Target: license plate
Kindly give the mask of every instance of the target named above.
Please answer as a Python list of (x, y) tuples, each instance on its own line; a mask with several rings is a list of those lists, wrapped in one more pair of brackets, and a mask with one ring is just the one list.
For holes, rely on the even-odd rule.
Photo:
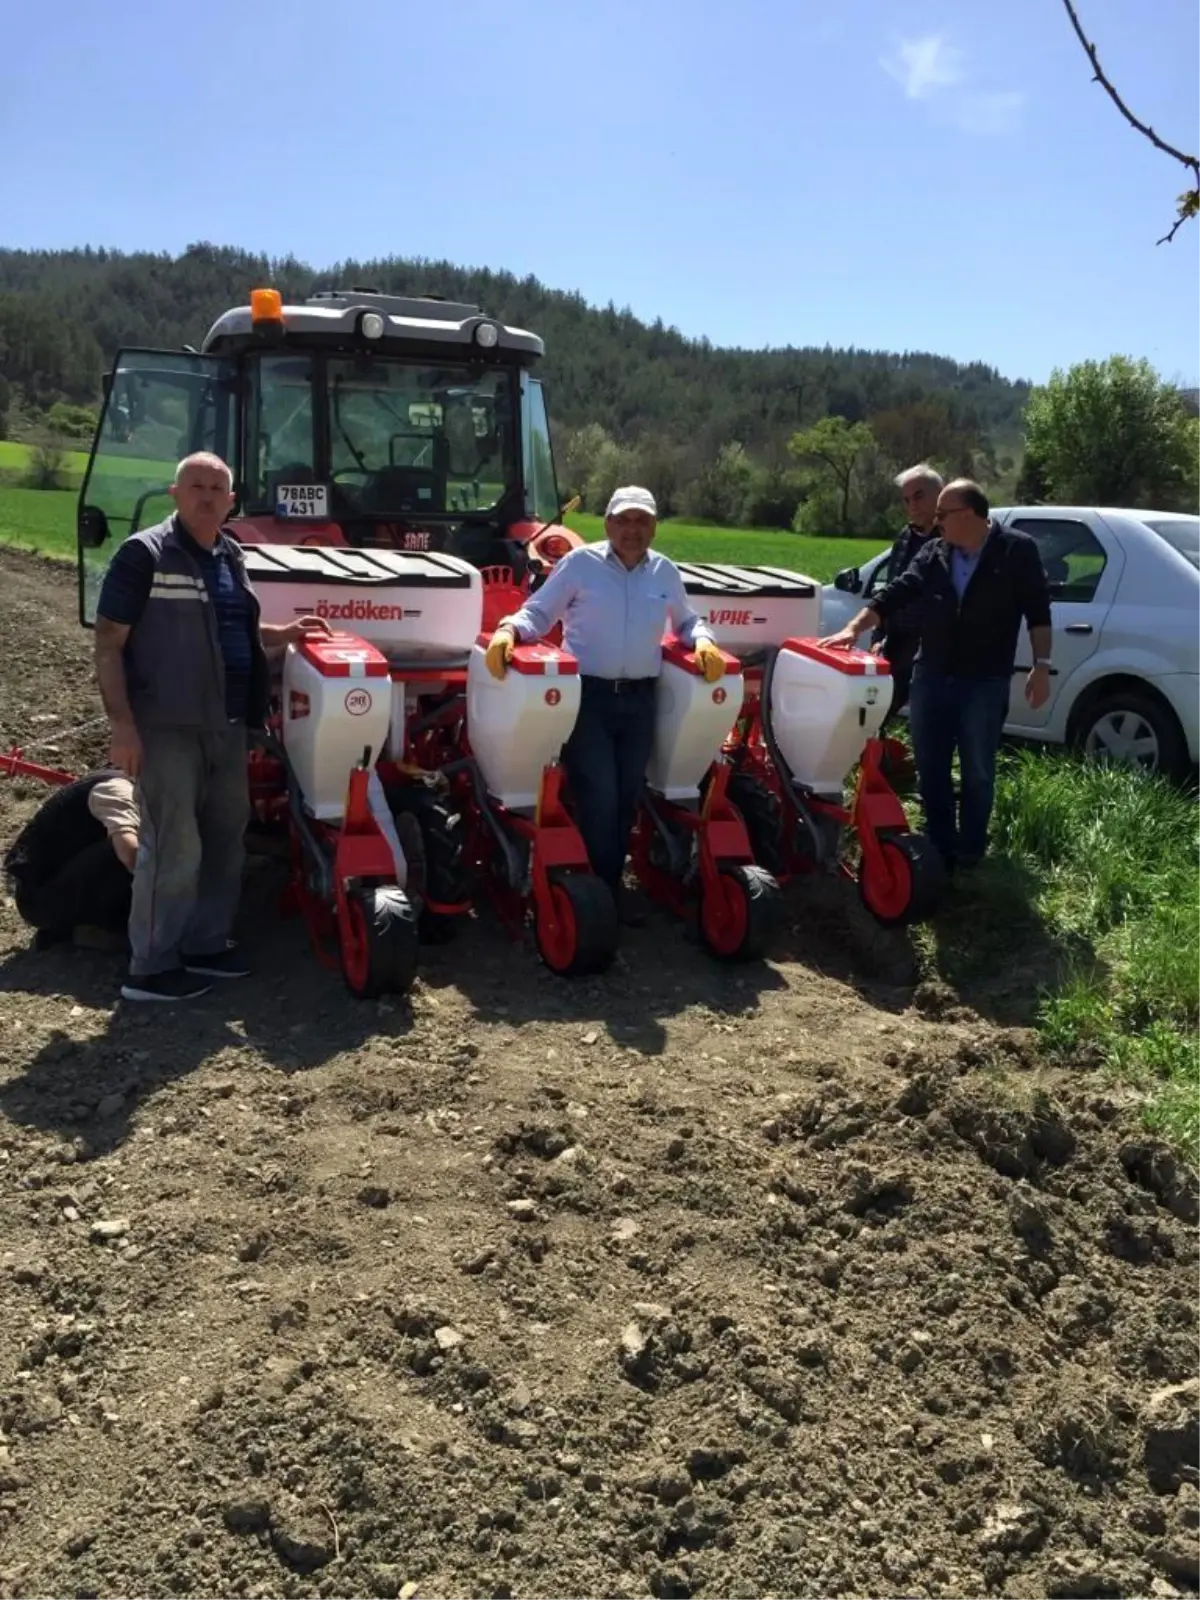
[(278, 519), (327, 520), (329, 515), (328, 508), (328, 487), (323, 484), (306, 484), (292, 485), (280, 484), (276, 490), (275, 514)]

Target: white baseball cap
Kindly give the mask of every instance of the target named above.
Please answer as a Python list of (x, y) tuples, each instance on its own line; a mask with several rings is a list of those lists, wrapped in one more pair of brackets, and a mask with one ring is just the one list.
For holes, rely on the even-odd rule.
[(616, 516), (627, 510), (634, 509), (646, 512), (652, 517), (657, 518), (657, 510), (655, 498), (647, 489), (636, 486), (619, 487), (613, 494), (605, 512), (606, 518)]

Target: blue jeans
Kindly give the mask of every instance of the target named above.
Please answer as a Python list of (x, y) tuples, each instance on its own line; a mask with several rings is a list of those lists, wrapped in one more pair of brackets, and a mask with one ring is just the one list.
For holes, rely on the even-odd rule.
[[(1011, 677), (966, 678), (926, 672), (918, 663), (913, 676), (910, 694), (910, 728), (927, 833), (948, 864), (979, 859), (985, 852), (994, 795), (996, 760), (1009, 702)], [(961, 788), (957, 806), (951, 767), (956, 750), (960, 758)]]
[(244, 835), (250, 813), (246, 757), (246, 727), (232, 724), (227, 730), (208, 734), (175, 729), (147, 730), (143, 733), (143, 762), (137, 789), (141, 824), (133, 882), (129, 932), (132, 976), (150, 976), (180, 967), (186, 955), (205, 955), (224, 951), (238, 905), (245, 854)]
[(653, 743), (656, 705), (654, 680), (647, 680), (617, 694), (603, 680), (583, 678), (580, 711), (573, 731), (563, 750), (563, 761), (571, 789), (575, 817), (593, 871), (618, 893), (631, 830)]

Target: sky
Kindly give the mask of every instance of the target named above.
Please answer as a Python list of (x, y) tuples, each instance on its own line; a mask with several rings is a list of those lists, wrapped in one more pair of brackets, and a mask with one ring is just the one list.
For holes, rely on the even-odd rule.
[[(177, 252), (202, 239), (321, 265), (392, 254), (509, 270), (727, 346), (826, 345), (933, 351), (1041, 382), (1054, 367), (1117, 353), (1148, 357), (1167, 378), (1200, 379), (1200, 222), (1159, 247), (1188, 174), (1129, 127), (1097, 84), (1059, 0), (707, 0), (538, 0), (321, 0), (117, 0), (57, 0), (49, 26), (41, 5), (0, 0), (0, 245), (34, 248), (97, 246)], [(1185, 152), (1197, 150), (1200, 13), (1195, 0), (1076, 0), (1101, 61), (1132, 109)]]

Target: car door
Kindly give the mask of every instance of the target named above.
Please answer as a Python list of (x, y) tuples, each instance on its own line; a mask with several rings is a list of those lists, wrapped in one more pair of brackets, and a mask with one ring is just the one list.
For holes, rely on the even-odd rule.
[(1027, 631), (1022, 627), (1010, 697), (1008, 728), (1013, 732), (1036, 732), (1047, 727), (1062, 694), (1073, 699), (1072, 676), (1099, 646), (1104, 621), (1113, 603), (1124, 562), (1124, 551), (1103, 518), (1093, 512), (1042, 507), (1013, 509), (1003, 515), (1004, 524), (1028, 534), (1036, 541), (1050, 585), (1053, 634), (1051, 696), (1045, 705), (1033, 712), (1024, 698), (1025, 679), (1032, 662)]

